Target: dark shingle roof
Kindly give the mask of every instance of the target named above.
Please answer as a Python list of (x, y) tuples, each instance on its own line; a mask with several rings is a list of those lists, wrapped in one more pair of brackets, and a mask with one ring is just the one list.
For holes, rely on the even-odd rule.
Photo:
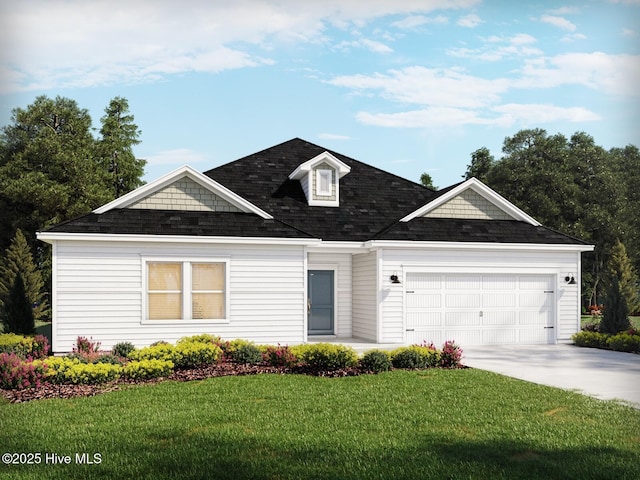
[[(114, 209), (101, 214), (91, 213), (47, 229), (48, 232), (206, 236), (300, 238), (319, 238), (327, 241), (362, 241), (373, 240), (481, 242), (559, 244), (584, 244), (584, 242), (543, 227), (536, 227), (525, 222), (511, 221), (428, 218), (417, 218), (405, 223), (398, 221), (457, 185), (436, 192), (415, 183), (301, 139), (296, 138), (283, 143), (205, 172), (211, 178), (273, 216), (274, 220), (266, 220), (257, 215), (245, 213)], [(299, 181), (287, 177), (301, 164), (325, 152), (330, 153), (350, 167), (351, 171), (340, 180), (340, 207), (309, 206)]]
[(419, 217), (407, 222), (399, 222), (376, 236), (375, 240), (420, 241), (435, 241), (509, 243), (553, 244), (587, 244), (582, 241), (541, 226), (535, 226), (528, 223), (512, 220), (487, 220)]
[[(277, 218), (325, 240), (342, 241), (364, 241), (426, 203), (436, 196), (435, 192), (420, 185), (309, 142), (297, 138), (208, 171), (205, 174)], [(287, 178), (299, 165), (326, 151), (330, 153), (350, 167), (352, 171), (340, 180), (340, 207), (309, 206), (299, 181)]]
[(310, 235), (274, 219), (270, 220), (262, 218), (254, 214), (226, 212), (176, 211), (137, 209), (114, 209), (101, 214), (90, 213), (79, 218), (62, 223), (47, 229), (48, 232), (85, 233), (114, 234), (210, 236), (265, 237), (290, 238), (312, 238)]

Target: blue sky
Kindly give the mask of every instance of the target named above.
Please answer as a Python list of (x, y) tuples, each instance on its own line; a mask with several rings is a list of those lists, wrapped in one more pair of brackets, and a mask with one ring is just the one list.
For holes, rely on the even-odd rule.
[(186, 163), (203, 171), (298, 136), (416, 182), (427, 171), (440, 188), (460, 181), (473, 151), (486, 146), (499, 159), (504, 138), (524, 128), (545, 128), (549, 134), (585, 131), (606, 148), (640, 144), (640, 0), (580, 1), (376, 0), (230, 0), (226, 1), (100, 0), (13, 0), (0, 5), (0, 125), (11, 123), (11, 109), (29, 105), (39, 95), (68, 97), (89, 110), (96, 128), (111, 97), (124, 96), (142, 133), (135, 155), (148, 160), (145, 177), (148, 182)]

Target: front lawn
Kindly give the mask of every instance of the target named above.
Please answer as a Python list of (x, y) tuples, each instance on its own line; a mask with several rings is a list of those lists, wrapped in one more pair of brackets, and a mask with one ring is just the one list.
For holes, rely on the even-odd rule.
[[(214, 378), (190, 382), (163, 382), (87, 398), (42, 400), (19, 404), (0, 404), (0, 452), (41, 453), (39, 465), (0, 465), (0, 478), (121, 478), (340, 479), (422, 479), (426, 478), (535, 479), (640, 478), (640, 411), (565, 391), (532, 384), (475, 369), (433, 370), (402, 371), (342, 378), (327, 378), (298, 375), (265, 375)], [(55, 458), (70, 456), (70, 465), (52, 465)]]

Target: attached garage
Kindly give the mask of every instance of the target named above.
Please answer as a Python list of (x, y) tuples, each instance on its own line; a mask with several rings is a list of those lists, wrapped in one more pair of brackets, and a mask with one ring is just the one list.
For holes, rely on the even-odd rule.
[(405, 308), (406, 343), (434, 342), (437, 346), (448, 340), (454, 340), (461, 345), (538, 344), (555, 343), (556, 337), (554, 331), (556, 320), (555, 303), (556, 275), (514, 275), (406, 273)]

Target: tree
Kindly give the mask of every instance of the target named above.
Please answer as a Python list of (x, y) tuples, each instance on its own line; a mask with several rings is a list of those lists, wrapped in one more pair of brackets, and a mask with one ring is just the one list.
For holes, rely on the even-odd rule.
[(32, 308), (25, 291), (25, 286), (20, 273), (18, 273), (14, 280), (3, 310), (2, 321), (5, 333), (26, 334), (32, 334), (35, 330), (35, 323)]
[(421, 184), (425, 187), (434, 190), (438, 190), (438, 186), (434, 186), (432, 178), (429, 174), (425, 172), (421, 175), (420, 180)]
[(635, 272), (632, 264), (626, 252), (624, 245), (618, 239), (614, 245), (608, 267), (608, 272), (609, 277), (618, 279), (619, 286), (621, 294), (624, 298), (630, 312), (634, 313), (640, 311), (640, 307), (638, 287), (638, 278)]
[(13, 124), (3, 127), (0, 137), (0, 207), (3, 211), (0, 238), (0, 248), (6, 248), (16, 230), (21, 229), (32, 246), (36, 247), (35, 232), (42, 228), (90, 211), (113, 198), (93, 157), (95, 148), (95, 140), (91, 133), (91, 119), (87, 111), (79, 108), (75, 101), (60, 97), (53, 100), (41, 95), (25, 109), (17, 108), (13, 110), (12, 118)]
[(116, 198), (142, 185), (141, 178), (144, 172), (145, 160), (135, 158), (132, 147), (140, 143), (139, 137), (140, 131), (134, 122), (134, 116), (129, 114), (129, 109), (127, 99), (120, 97), (114, 97), (105, 110), (106, 115), (101, 118), (102, 127), (100, 131), (101, 137), (97, 145), (98, 161), (102, 169), (108, 173), (109, 180)]
[(488, 173), (495, 164), (495, 159), (486, 147), (482, 147), (471, 154), (472, 159), (470, 164), (467, 167), (467, 171), (463, 177), (466, 181), (474, 177), (486, 184)]
[(43, 290), (44, 284), (41, 273), (34, 263), (32, 254), (26, 239), (21, 230), (17, 230), (9, 248), (7, 249), (5, 257), (0, 264), (0, 310), (4, 309), (6, 303), (16, 279), (19, 275), (29, 304), (33, 306), (33, 311), (32, 315), (37, 319), (42, 320), (48, 319), (49, 315), (49, 309), (45, 294)]
[(614, 334), (631, 328), (630, 322), (628, 316), (628, 308), (617, 277), (613, 276), (609, 284), (606, 295), (604, 314), (599, 326), (600, 332)]

